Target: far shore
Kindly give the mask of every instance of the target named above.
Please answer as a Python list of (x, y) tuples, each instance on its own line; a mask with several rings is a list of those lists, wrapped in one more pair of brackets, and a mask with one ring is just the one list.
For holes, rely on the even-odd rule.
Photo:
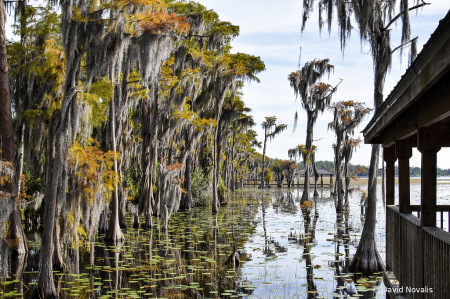
[[(367, 186), (368, 177), (358, 177), (358, 180), (351, 180), (351, 186)], [(450, 184), (450, 177), (446, 176), (445, 177), (441, 176), (441, 177), (437, 176), (437, 184)], [(410, 184), (420, 184), (421, 180), (421, 177), (410, 177)], [(294, 186), (300, 185), (304, 185), (304, 178), (297, 179), (297, 177), (294, 181)], [(324, 187), (329, 187), (330, 183), (330, 177), (323, 177), (323, 183)], [(247, 181), (246, 179), (245, 184), (247, 186), (255, 185), (255, 181)], [(378, 184), (381, 184), (383, 178), (379, 177), (377, 179)], [(273, 181), (269, 184), (272, 186), (276, 186), (276, 181)], [(318, 186), (321, 186), (321, 180), (319, 177), (318, 183), (317, 181)], [(314, 180), (310, 178), (310, 184), (312, 185), (314, 184)], [(395, 179), (395, 184), (398, 184), (398, 176)], [(333, 184), (336, 182), (335, 177), (333, 177)], [(287, 186), (286, 179), (283, 184)], [(256, 184), (257, 185), (261, 184), (259, 180)]]

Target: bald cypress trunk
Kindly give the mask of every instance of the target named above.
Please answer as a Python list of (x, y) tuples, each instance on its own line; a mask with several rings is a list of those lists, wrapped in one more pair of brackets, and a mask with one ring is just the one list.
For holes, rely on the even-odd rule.
[[(119, 185), (119, 224), (122, 229), (127, 229), (126, 220), (126, 211), (128, 199), (127, 196), (127, 183), (123, 179), (124, 159), (123, 155), (126, 155), (127, 150), (126, 139), (123, 135), (123, 127), (128, 122), (123, 120), (124, 116), (129, 116), (129, 110), (127, 107), (131, 101), (128, 96), (128, 89), (130, 68), (132, 55), (129, 53), (124, 59), (122, 65), (122, 81), (115, 86), (113, 100), (117, 99), (119, 113), (118, 122), (116, 128), (116, 135), (118, 139), (119, 149), (121, 156), (120, 162), (118, 167), (119, 173), (119, 179), (123, 183)], [(113, 80), (114, 76), (110, 79)], [(129, 47), (127, 50), (130, 51)]]
[[(117, 185), (112, 194), (111, 211), (110, 221), (108, 230), (105, 236), (105, 241), (110, 242), (120, 242), (124, 240), (123, 234), (120, 228), (119, 219), (119, 212), (118, 191), (118, 187)], [(115, 109), (114, 100), (111, 100), (110, 105), (110, 125), (111, 143), (112, 151), (116, 152), (115, 124)], [(118, 174), (117, 160), (114, 156), (114, 171)]]
[(20, 127), (19, 143), (16, 162), (17, 161), (16, 169), (17, 187), (18, 193), (20, 193), (20, 189), (22, 185), (23, 161), (24, 163), (24, 138), (25, 124), (22, 124)]
[[(16, 80), (16, 97), (15, 95), (16, 120), (19, 125), (19, 135), (18, 137), (19, 141), (16, 159), (16, 170), (17, 186), (18, 194), (20, 194), (21, 187), (22, 181), (23, 165), (24, 161), (24, 141), (25, 125), (21, 119), (21, 115), (29, 101), (27, 92), (28, 86), (27, 82), (28, 78), (25, 74), (18, 74)], [(21, 45), (25, 50), (28, 43), (28, 37), (26, 34), (26, 21), (25, 14), (28, 4), (28, 0), (22, 0), (17, 3), (17, 10), (20, 11), (20, 25)], [(21, 60), (21, 64), (24, 65), (28, 62), (26, 58), (27, 54), (26, 51), (22, 53), (23, 57), (26, 57)], [(20, 106), (22, 100), (22, 111), (17, 111)]]
[[(3, 0), (0, 4), (0, 121), (1, 131), (0, 129), (2, 157), (4, 160), (14, 164), (14, 138), (12, 118), (11, 101), (8, 67), (7, 59), (5, 26), (6, 14)], [(12, 186), (6, 186), (10, 188), (10, 193), (12, 190)]]
[(17, 293), (23, 294), (24, 292), (24, 288), (23, 277), (26, 263), (25, 262), (28, 256), (27, 254), (21, 254), (15, 258), (12, 264), (11, 271), (11, 273), (14, 278), (14, 282), (11, 284), (10, 289), (15, 290), (17, 290)]
[[(119, 225), (121, 229), (127, 229), (126, 220), (126, 214), (127, 196), (127, 192), (123, 190), (126, 186), (119, 185), (118, 187), (119, 189), (118, 193), (119, 197)], [(119, 165), (119, 172), (121, 172), (120, 169), (121, 168)], [(121, 178), (122, 176), (120, 173), (119, 177)], [(122, 179), (119, 180), (122, 181)]]
[(107, 205), (106, 204), (102, 212), (101, 213), (99, 224), (98, 231), (100, 234), (106, 234), (106, 233), (108, 230), (108, 226), (109, 224), (107, 220), (109, 209)]
[(38, 298), (56, 298), (57, 294), (53, 277), (53, 251), (55, 250), (54, 237), (56, 217), (57, 201), (65, 204), (66, 196), (68, 173), (68, 154), (70, 145), (75, 139), (78, 127), (79, 119), (79, 110), (77, 97), (80, 74), (80, 62), (86, 48), (78, 38), (84, 33), (85, 25), (71, 19), (73, 8), (71, 2), (67, 1), (62, 2), (62, 20), (61, 29), (66, 61), (65, 76), (63, 91), (64, 97), (55, 99), (59, 103), (61, 108), (53, 113), (50, 122), (49, 146), (47, 156), (48, 169), (45, 197), (46, 201), (45, 206), (44, 232), (41, 245), (40, 271), (38, 285), (34, 296)]
[[(149, 183), (148, 189), (148, 193), (146, 195), (148, 199), (148, 203), (144, 204), (146, 208), (144, 212), (145, 214), (145, 221), (144, 228), (149, 229), (153, 227), (152, 217), (153, 213), (153, 204), (154, 200), (153, 187), (153, 182), (154, 166), (156, 163), (156, 142), (151, 142), (154, 144), (154, 148), (151, 150), (150, 155), (150, 162), (148, 183)], [(156, 133), (153, 139), (156, 141)]]
[(221, 144), (220, 146), (221, 138), (221, 132), (220, 128), (221, 124), (219, 120), (215, 130), (214, 147), (214, 155), (213, 160), (214, 158), (213, 164), (214, 168), (213, 175), (213, 191), (212, 208), (212, 212), (214, 213), (218, 212), (219, 208), (218, 186), (219, 184), (220, 162), (220, 152)]
[[(265, 176), (265, 155), (266, 147), (267, 137), (265, 137), (264, 142), (263, 151), (261, 171), (261, 176), (262, 174), (261, 180), (261, 184), (260, 188), (263, 189), (265, 188), (264, 184)], [(265, 128), (265, 131), (267, 131), (267, 128)], [(267, 133), (266, 134), (267, 136)]]
[[(364, 226), (359, 245), (349, 269), (352, 272), (362, 272), (366, 274), (371, 274), (383, 269), (383, 264), (380, 256), (378, 252), (375, 240), (376, 214), (376, 201), (377, 185), (378, 161), (380, 154), (380, 145), (372, 145), (372, 151), (369, 169), (368, 186), (368, 196), (367, 200), (368, 204)], [(383, 94), (384, 82), (387, 70), (387, 66), (381, 63), (381, 58), (377, 57), (375, 65), (375, 83), (374, 100), (375, 112), (376, 114), (383, 101)], [(391, 51), (387, 47), (384, 51)]]
[[(0, 140), (2, 153), (0, 154), (0, 158), (14, 165), (14, 137), (12, 116), (10, 88), (9, 79), (6, 46), (6, 37), (5, 26), (6, 14), (3, 0), (0, 4), (0, 128)], [(19, 183), (20, 178), (16, 176), (15, 178), (11, 178), (11, 183), (7, 183), (5, 187), (6, 192), (11, 194), (10, 200), (13, 208), (10, 217), (10, 224), (7, 239), (14, 240), (16, 244), (15, 249), (18, 253), (25, 253), (27, 250), (26, 241), (22, 226), (19, 207), (17, 202)]]
[[(65, 198), (67, 185), (67, 163), (68, 149), (71, 139), (71, 135), (73, 128), (71, 127), (72, 121), (77, 119), (77, 109), (76, 92), (71, 88), (67, 88), (69, 91), (65, 100), (62, 104), (60, 112), (55, 112), (51, 122), (56, 128), (55, 136), (49, 136), (49, 144), (51, 148), (47, 150), (50, 154), (54, 153), (54, 155), (49, 156), (48, 167), (49, 178), (47, 180), (46, 192), (45, 196), (46, 200), (45, 208), (44, 229), (41, 246), (40, 265), (40, 271), (38, 285), (33, 297), (40, 298), (58, 298), (54, 282), (53, 273), (53, 258), (54, 250), (60, 250), (59, 244), (55, 244), (54, 236), (55, 232), (57, 205), (57, 201), (65, 202)], [(79, 55), (74, 58), (74, 65), (79, 66)], [(69, 70), (67, 77), (71, 78), (73, 74), (73, 69), (71, 73)], [(77, 81), (71, 81), (72, 83)], [(50, 130), (50, 133), (54, 131)]]
[(219, 206), (219, 199), (218, 190), (220, 170), (221, 150), (222, 136), (221, 123), (219, 120), (219, 122), (216, 129), (215, 148), (215, 164), (214, 172), (213, 177), (214, 175), (213, 184), (213, 194), (212, 211), (214, 212), (218, 212)]
[(335, 187), (337, 198), (336, 212), (341, 213), (343, 209), (342, 184), (340, 183), (342, 182), (341, 171), (341, 165), (342, 161), (340, 149), (341, 149), (342, 138), (343, 132), (341, 132), (337, 127), (336, 129), (336, 133), (337, 139), (335, 149), (335, 162), (336, 180)]
[(317, 190), (317, 183), (319, 176), (316, 168), (315, 159), (315, 154), (312, 154), (312, 162), (314, 177), (314, 197), (318, 197), (319, 195), (319, 194)]
[[(156, 178), (156, 168), (158, 148), (157, 140), (158, 126), (157, 122), (159, 110), (158, 85), (153, 88), (154, 90), (153, 94), (154, 96), (154, 107), (152, 116), (151, 131), (151, 141), (150, 158), (149, 181), (150, 186), (151, 190), (151, 195), (148, 210), (153, 213), (153, 216), (160, 216), (160, 208), (159, 192), (157, 192), (157, 199), (153, 194), (153, 183)], [(146, 227), (150, 220), (151, 216), (149, 214), (146, 218)]]
[(188, 154), (187, 159), (186, 157), (185, 172), (185, 176), (184, 187), (186, 192), (187, 193), (183, 195), (183, 198), (181, 208), (184, 209), (189, 209), (194, 207), (194, 202), (193, 202), (191, 186), (192, 178), (192, 154)]
[[(58, 178), (61, 164), (59, 160), (61, 155), (62, 139), (61, 128), (60, 126), (55, 134), (54, 142), (55, 154), (55, 160), (52, 164), (51, 172), (51, 178), (48, 180), (46, 190), (46, 197), (44, 224), (44, 231), (41, 244), (40, 267), (39, 279), (37, 291), (34, 295), (35, 298), (58, 298), (54, 282), (53, 271), (53, 251), (54, 249), (53, 236), (55, 229), (56, 201), (58, 185)], [(57, 122), (60, 118), (58, 116), (55, 122)]]
[(215, 117), (217, 124), (215, 128), (214, 136), (214, 140), (213, 169), (213, 191), (212, 208), (212, 212), (214, 213), (218, 212), (219, 208), (218, 187), (219, 182), (220, 164), (220, 158), (221, 142), (222, 138), (221, 123), (222, 108), (227, 90), (234, 85), (235, 80), (235, 76), (229, 77), (225, 77), (219, 76), (215, 79), (214, 86), (214, 101)]
[(312, 148), (313, 134), (313, 130), (314, 122), (312, 112), (308, 111), (307, 112), (307, 132), (305, 148), (308, 153), (309, 154), (303, 155), (304, 166), (305, 168), (305, 175), (304, 188), (301, 200), (301, 204), (302, 204), (306, 201), (310, 200), (309, 192), (310, 184), (310, 178), (311, 160), (310, 156), (311, 154), (310, 152)]
[(232, 191), (235, 191), (236, 189), (235, 172), (235, 168), (233, 162), (234, 164), (234, 156), (235, 138), (235, 130), (233, 130), (232, 139), (231, 156), (231, 175), (232, 187)]
[(319, 177), (317, 173), (316, 169), (314, 169), (314, 174), (315, 172), (314, 177), (314, 197), (318, 197), (319, 195), (318, 191), (317, 190), (317, 182)]
[[(145, 228), (151, 228), (153, 224), (152, 223), (152, 199), (153, 195), (152, 188), (152, 157), (153, 159), (151, 128), (150, 128), (152, 124), (151, 119), (152, 114), (150, 112), (150, 99), (144, 99), (142, 106), (142, 115), (141, 119), (142, 125), (142, 137), (143, 141), (142, 148), (142, 156), (141, 160), (142, 166), (142, 172), (143, 176), (140, 190), (141, 196), (140, 200), (141, 210), (145, 215), (146, 219)], [(152, 113), (155, 114), (156, 112)]]
[(54, 247), (55, 247), (53, 251), (53, 268), (58, 270), (60, 271), (64, 269), (65, 267), (61, 252), (60, 238), (59, 233), (60, 233), (60, 229), (58, 213), (58, 205), (55, 211), (55, 222), (53, 236)]
[(383, 269), (383, 265), (382, 260), (378, 252), (375, 240), (376, 214), (376, 194), (377, 178), (378, 160), (380, 148), (380, 145), (372, 145), (372, 150), (371, 161), (369, 169), (368, 188), (368, 206), (364, 226), (358, 247), (350, 267), (349, 271), (354, 273), (357, 272), (361, 272), (368, 275)]
[(349, 208), (349, 194), (350, 178), (348, 172), (348, 167), (349, 161), (346, 159), (345, 158), (344, 165), (344, 176), (345, 184), (344, 203), (344, 208), (348, 210)]
[(309, 201), (309, 195), (310, 181), (310, 177), (309, 173), (310, 169), (310, 165), (307, 163), (307, 159), (305, 157), (304, 160), (304, 164), (305, 166), (304, 171), (305, 169), (304, 178), (304, 187), (301, 199), (301, 204), (302, 204), (307, 201)]

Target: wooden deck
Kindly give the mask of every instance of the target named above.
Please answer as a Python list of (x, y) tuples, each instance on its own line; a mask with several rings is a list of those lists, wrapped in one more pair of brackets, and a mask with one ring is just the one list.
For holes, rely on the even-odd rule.
[[(386, 266), (388, 271), (392, 271), (392, 273), (399, 282), (399, 286), (403, 288), (403, 293), (401, 294), (407, 298), (449, 298), (450, 292), (450, 234), (438, 227), (421, 227), (421, 223), (420, 218), (408, 213), (400, 213), (398, 206), (388, 206), (386, 210)], [(409, 288), (419, 289), (425, 293), (409, 291)]]

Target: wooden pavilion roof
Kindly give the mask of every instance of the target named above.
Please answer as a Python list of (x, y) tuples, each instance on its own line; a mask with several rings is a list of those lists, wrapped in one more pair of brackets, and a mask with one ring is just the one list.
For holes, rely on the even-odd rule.
[[(450, 126), (450, 12), (441, 20), (437, 28), (416, 58), (410, 66), (369, 123), (363, 131), (365, 143), (381, 144), (385, 147), (392, 145), (395, 141), (404, 139), (417, 133), (418, 128), (430, 126), (438, 122), (445, 126)], [(442, 146), (450, 146), (450, 136), (443, 136)]]

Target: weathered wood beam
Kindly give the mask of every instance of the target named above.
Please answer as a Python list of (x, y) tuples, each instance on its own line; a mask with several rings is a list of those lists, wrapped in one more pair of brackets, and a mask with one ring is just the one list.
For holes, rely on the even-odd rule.
[[(391, 123), (382, 133), (378, 140), (380, 142), (386, 147), (392, 144), (397, 140), (406, 138), (417, 133), (417, 129), (421, 127), (426, 127), (441, 121), (450, 116), (450, 71), (437, 83), (429, 90), (425, 94), (422, 98), (409, 107), (406, 111)], [(445, 143), (450, 144), (448, 137)]]
[[(449, 38), (440, 48), (436, 53), (430, 53), (430, 55), (434, 55), (424, 67), (418, 62), (406, 76), (402, 84), (398, 87), (393, 96), (386, 100), (393, 101), (390, 107), (378, 118), (376, 122), (364, 135), (365, 143), (377, 143), (375, 139), (381, 132), (394, 124), (401, 116), (406, 123), (401, 127), (402, 122), (397, 123), (397, 132), (400, 128), (403, 131), (407, 128), (406, 132), (398, 132), (389, 139), (389, 143), (385, 143), (386, 138), (383, 138), (383, 145), (387, 146), (393, 143), (395, 139), (402, 139), (408, 135), (413, 130), (417, 123), (409, 119), (405, 112), (410, 109), (413, 104), (421, 98), (428, 94), (430, 90), (441, 81), (447, 82), (446, 90), (450, 89), (448, 78), (450, 68), (450, 40)], [(427, 126), (433, 123), (431, 119), (423, 119), (418, 127)], [(427, 95), (428, 99), (433, 101), (433, 106), (428, 101), (427, 105), (436, 108), (435, 103), (436, 98), (432, 95)], [(427, 109), (434, 110), (434, 114), (445, 113), (450, 109)], [(450, 95), (447, 91), (447, 100)], [(419, 111), (424, 114), (423, 110), (415, 110)], [(426, 59), (424, 55), (422, 60)], [(381, 134), (385, 137), (385, 133)]]
[(398, 158), (398, 169), (399, 191), (399, 207), (400, 213), (411, 213), (410, 204), (410, 187), (409, 164), (409, 160), (412, 156), (412, 148), (410, 138), (407, 139), (396, 141), (395, 146), (396, 157)]
[(439, 141), (441, 148), (444, 147), (450, 147), (450, 123), (446, 122), (449, 120), (447, 119), (446, 119), (440, 122), (440, 134)]
[(394, 205), (395, 203), (395, 163), (397, 159), (395, 153), (395, 146), (389, 146), (391, 147), (384, 148), (383, 151), (383, 158), (386, 163), (386, 205)]
[[(439, 212), (450, 212), (450, 205), (436, 205), (436, 211)], [(421, 205), (411, 205), (410, 207), (413, 212), (418, 211), (416, 212), (421, 211)]]
[(417, 139), (418, 150), (422, 153), (421, 186), (421, 226), (436, 226), (436, 208), (437, 186), (437, 153), (440, 149), (440, 124), (438, 123), (432, 126), (424, 128), (420, 128), (418, 132)]

